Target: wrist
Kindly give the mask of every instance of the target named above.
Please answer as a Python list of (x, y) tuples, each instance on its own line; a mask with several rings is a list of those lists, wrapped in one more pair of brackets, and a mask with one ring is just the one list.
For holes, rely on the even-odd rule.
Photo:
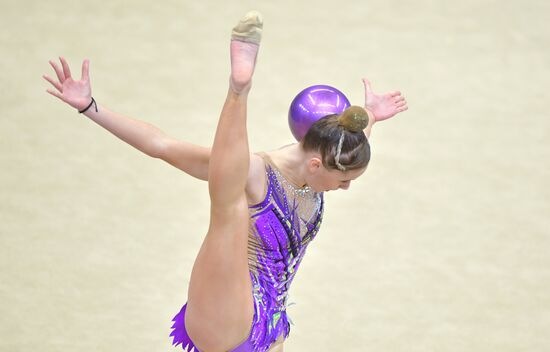
[(90, 102), (90, 103), (86, 106), (80, 109), (77, 109), (80, 114), (84, 113), (89, 110), (92, 109), (98, 112), (97, 104), (94, 98), (92, 96)]
[(376, 123), (376, 118), (372, 111), (367, 107), (365, 107), (366, 113), (367, 111), (368, 119), (368, 123), (367, 128), (371, 129), (370, 128)]

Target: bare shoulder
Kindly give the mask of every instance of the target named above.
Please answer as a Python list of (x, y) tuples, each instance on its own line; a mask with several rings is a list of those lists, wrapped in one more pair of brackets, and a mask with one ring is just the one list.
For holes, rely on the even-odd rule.
[(262, 157), (256, 154), (252, 153), (250, 155), (250, 162), (246, 188), (247, 199), (249, 204), (255, 204), (260, 203), (264, 199), (266, 191), (266, 182), (265, 163)]

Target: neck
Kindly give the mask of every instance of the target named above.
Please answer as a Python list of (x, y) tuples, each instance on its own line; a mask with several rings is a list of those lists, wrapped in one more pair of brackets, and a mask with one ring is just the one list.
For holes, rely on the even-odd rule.
[(291, 182), (298, 187), (303, 187), (307, 185), (305, 176), (306, 172), (308, 153), (304, 152), (299, 144), (295, 143), (284, 147), (273, 152), (272, 154), (276, 159), (277, 165), (281, 171), (288, 179)]

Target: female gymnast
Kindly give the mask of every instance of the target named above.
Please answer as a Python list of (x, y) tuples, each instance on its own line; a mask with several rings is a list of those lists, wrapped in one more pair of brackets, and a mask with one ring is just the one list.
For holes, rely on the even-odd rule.
[(150, 124), (115, 113), (100, 105), (92, 98), (88, 59), (83, 62), (81, 80), (74, 80), (66, 60), (60, 56), (61, 67), (50, 61), (58, 79), (42, 76), (55, 87), (46, 91), (79, 111), (121, 139), (148, 155), (163, 160), (197, 178), (208, 181), (211, 202), (209, 227), (192, 269), (187, 302), (173, 320), (173, 345), (182, 344), (183, 350), (216, 351), (281, 351), (290, 329), (286, 311), (288, 290), (308, 245), (319, 229), (323, 210), (323, 191), (348, 189), (350, 182), (363, 174), (370, 159), (370, 148), (367, 138), (375, 121), (385, 119), (407, 109), (406, 101), (398, 91), (376, 96), (364, 78), (366, 103), (365, 108), (353, 106), (341, 114), (324, 117), (314, 124), (301, 142), (263, 153), (250, 153), (246, 127), (248, 94), (250, 89), (262, 32), (262, 19), (259, 13), (253, 11), (246, 14), (233, 30), (230, 45), (231, 71), (227, 97), (221, 113), (212, 148), (203, 147), (171, 138)]

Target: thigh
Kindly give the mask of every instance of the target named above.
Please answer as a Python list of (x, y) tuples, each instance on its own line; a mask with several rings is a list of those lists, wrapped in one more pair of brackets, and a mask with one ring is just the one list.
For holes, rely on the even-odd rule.
[(247, 245), (249, 217), (247, 201), (243, 191), (243, 197), (234, 206), (221, 209), (212, 209), (210, 227), (195, 261), (189, 287), (187, 309), (185, 322), (189, 335), (200, 350), (221, 350), (228, 349), (247, 338), (251, 327), (254, 314), (254, 304), (252, 294), (252, 285), (248, 265)]
[(277, 341), (273, 343), (268, 351), (269, 352), (283, 352), (283, 348), (284, 338), (282, 333), (277, 340)]

